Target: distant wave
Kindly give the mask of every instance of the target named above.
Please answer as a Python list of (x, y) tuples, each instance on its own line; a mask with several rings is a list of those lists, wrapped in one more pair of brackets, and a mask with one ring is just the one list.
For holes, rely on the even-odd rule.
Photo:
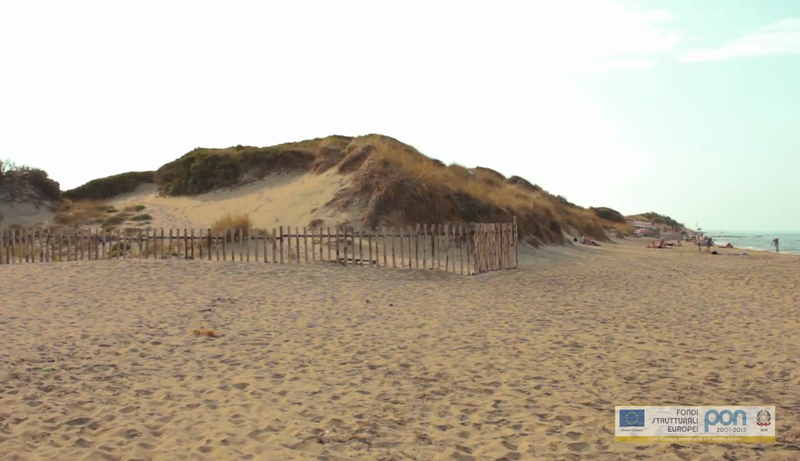
[[(748, 246), (738, 246), (735, 248), (739, 249), (755, 251), (762, 252), (774, 252), (774, 248), (768, 248)], [(800, 255), (800, 250), (788, 249), (787, 250), (781, 249), (780, 254)]]

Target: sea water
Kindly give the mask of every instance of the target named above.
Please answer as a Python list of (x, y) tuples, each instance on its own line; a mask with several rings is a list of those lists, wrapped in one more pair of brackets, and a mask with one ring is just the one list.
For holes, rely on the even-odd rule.
[(714, 240), (714, 244), (718, 246), (723, 246), (730, 242), (737, 249), (764, 251), (775, 251), (772, 241), (776, 236), (779, 240), (779, 247), (780, 253), (800, 255), (800, 233), (783, 233), (753, 232), (744, 233), (740, 232), (705, 231), (705, 235), (711, 235)]

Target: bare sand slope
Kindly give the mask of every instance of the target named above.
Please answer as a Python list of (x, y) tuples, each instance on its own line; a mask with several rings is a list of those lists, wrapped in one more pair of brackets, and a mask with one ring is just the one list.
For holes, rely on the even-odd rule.
[[(11, 460), (176, 460), (180, 459), (325, 460), (484, 460), (550, 459), (555, 460), (796, 460), (800, 451), (800, 378), (798, 328), (800, 321), (800, 258), (760, 255), (749, 257), (699, 255), (689, 249), (656, 251), (629, 245), (547, 250), (548, 263), (528, 264), (520, 270), (470, 277), (431, 272), (310, 265), (184, 261), (108, 261), (0, 266), (0, 336), (0, 458)], [(613, 443), (614, 405), (776, 404), (779, 443), (772, 445), (626, 445)], [(193, 328), (215, 328), (220, 338), (195, 338)]]
[(30, 202), (4, 202), (0, 204), (0, 228), (7, 228), (13, 225), (28, 226), (49, 222), (53, 218), (54, 213), (46, 207)]
[(141, 185), (135, 192), (118, 196), (107, 202), (121, 209), (128, 205), (145, 205), (145, 212), (153, 216), (152, 226), (168, 228), (207, 228), (217, 219), (229, 212), (234, 214), (249, 213), (255, 228), (269, 228), (281, 226), (307, 226), (313, 219), (320, 219), (328, 225), (335, 225), (350, 218), (329, 204), (337, 191), (348, 185), (352, 175), (340, 175), (333, 172), (328, 172), (320, 175), (304, 173), (278, 174), (268, 176), (264, 179), (236, 188), (215, 191), (195, 196), (177, 197), (158, 197), (156, 185)]

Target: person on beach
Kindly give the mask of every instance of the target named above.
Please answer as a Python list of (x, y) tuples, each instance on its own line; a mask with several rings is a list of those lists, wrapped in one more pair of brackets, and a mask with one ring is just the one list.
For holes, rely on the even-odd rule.
[(595, 240), (587, 238), (586, 234), (584, 234), (581, 239), (581, 243), (587, 245), (600, 246)]
[(713, 245), (713, 241), (712, 237), (708, 236), (706, 240), (707, 252), (710, 252)]
[(779, 237), (778, 239), (777, 237), (773, 239), (772, 243), (775, 248), (776, 253), (780, 252), (779, 251)]

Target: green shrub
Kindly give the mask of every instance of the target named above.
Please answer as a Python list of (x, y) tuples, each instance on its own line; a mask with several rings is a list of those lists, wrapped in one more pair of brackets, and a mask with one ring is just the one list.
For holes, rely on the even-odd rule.
[(125, 193), (133, 192), (139, 185), (154, 182), (154, 171), (145, 171), (143, 172), (129, 172), (93, 180), (86, 183), (74, 189), (64, 192), (63, 196), (72, 200), (104, 200)]
[(174, 161), (164, 165), (156, 171), (155, 180), (162, 195), (170, 196), (199, 194), (221, 188), (236, 186), (244, 175), (251, 176), (255, 179), (260, 179), (271, 173), (295, 170), (311, 170), (320, 152), (337, 152), (347, 146), (352, 138), (341, 136), (331, 136), (326, 138), (320, 138), (268, 147), (237, 146), (224, 149), (197, 148)]
[(604, 207), (600, 207), (596, 208), (592, 207), (591, 210), (600, 218), (611, 222), (623, 224), (627, 222), (625, 218), (622, 214), (617, 211), (613, 209)]

